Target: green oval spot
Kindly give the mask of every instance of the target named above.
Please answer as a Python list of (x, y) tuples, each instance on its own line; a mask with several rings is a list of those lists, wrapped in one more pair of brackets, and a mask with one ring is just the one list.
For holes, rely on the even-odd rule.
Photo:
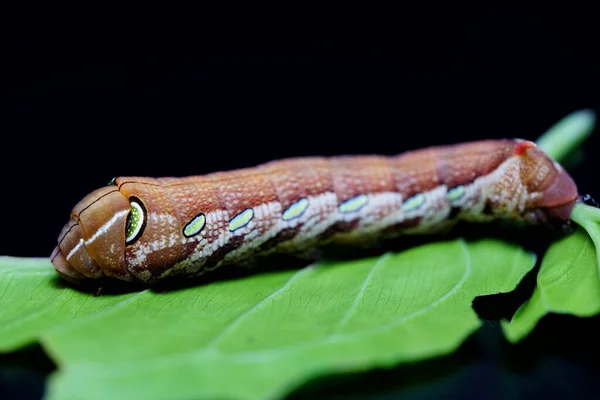
[(359, 210), (363, 207), (368, 203), (368, 196), (365, 194), (361, 194), (354, 197), (343, 202), (339, 206), (339, 212), (346, 213), (355, 212)]
[(458, 186), (451, 188), (453, 189), (448, 190), (447, 195), (448, 200), (453, 201), (455, 201), (461, 198), (466, 192), (466, 190), (464, 186), (460, 185)]
[(300, 216), (305, 212), (309, 205), (309, 202), (307, 198), (302, 198), (289, 206), (283, 213), (283, 220), (287, 221), (296, 218)]
[(409, 198), (405, 201), (403, 202), (402, 207), (403, 212), (409, 212), (414, 211), (421, 207), (425, 202), (425, 195), (421, 193), (413, 196)]
[(142, 202), (138, 198), (132, 197), (130, 201), (131, 208), (126, 221), (126, 236), (125, 240), (127, 245), (134, 243), (141, 235), (145, 227), (146, 217), (146, 211)]
[(199, 233), (204, 228), (206, 223), (206, 219), (204, 214), (200, 213), (195, 217), (184, 227), (183, 232), (184, 236), (189, 237), (193, 236)]
[(243, 227), (247, 225), (251, 221), (254, 216), (254, 211), (250, 208), (243, 211), (230, 220), (229, 225), (229, 230), (234, 231)]

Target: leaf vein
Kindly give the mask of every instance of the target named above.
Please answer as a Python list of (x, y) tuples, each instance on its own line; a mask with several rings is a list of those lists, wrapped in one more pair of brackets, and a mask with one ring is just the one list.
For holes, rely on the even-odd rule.
[(363, 283), (353, 303), (341, 319), (333, 331), (332, 335), (336, 334), (344, 328), (348, 321), (352, 316), (355, 312), (359, 303), (362, 299), (365, 291), (367, 287), (371, 280), (375, 270), (383, 263), (383, 260), (387, 259), (391, 256), (387, 253), (378, 258), (378, 259), (372, 266)]
[[(252, 362), (273, 358), (323, 344), (327, 341), (336, 340), (348, 340), (370, 334), (376, 333), (400, 326), (415, 317), (432, 309), (450, 298), (464, 285), (471, 275), (472, 271), (472, 262), (470, 253), (464, 240), (459, 240), (465, 256), (465, 266), (463, 275), (455, 285), (442, 296), (425, 307), (416, 310), (408, 314), (395, 319), (389, 323), (356, 332), (337, 333), (337, 334), (319, 338), (311, 341), (283, 348), (279, 348), (264, 350), (257, 350), (232, 354), (220, 353), (220, 356), (225, 357), (233, 361), (244, 362)], [(214, 356), (214, 353), (208, 352), (206, 347), (198, 351), (194, 352), (194, 356), (202, 358), (208, 356)]]
[(254, 312), (272, 299), (283, 293), (300, 277), (305, 273), (312, 270), (313, 265), (311, 264), (295, 273), (282, 287), (251, 307), (228, 324), (218, 333), (214, 337), (202, 350), (217, 350), (217, 344), (226, 334), (234, 329)]
[[(63, 322), (59, 327), (54, 327), (51, 331), (52, 334), (69, 329), (70, 328), (79, 325), (99, 316), (103, 315), (115, 309), (125, 305), (138, 298), (145, 294), (149, 293), (150, 289), (146, 289), (142, 291), (124, 299), (119, 301), (112, 305), (94, 312), (90, 313), (67, 322), (68, 321)], [(44, 336), (40, 339), (44, 342)]]

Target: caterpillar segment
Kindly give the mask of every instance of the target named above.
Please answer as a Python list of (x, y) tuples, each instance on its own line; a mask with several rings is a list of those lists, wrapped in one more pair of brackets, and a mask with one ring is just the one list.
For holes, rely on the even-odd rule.
[(52, 262), (60, 276), (74, 283), (107, 277), (150, 284), (169, 276), (193, 277), (227, 264), (234, 264), (271, 252), (295, 252), (304, 251), (332, 242), (350, 245), (402, 234), (434, 233), (460, 220), (483, 222), (499, 219), (518, 220), (532, 223), (565, 224), (578, 197), (576, 185), (566, 171), (531, 142), (518, 139), (480, 141), (411, 151), (395, 156), (354, 156), (295, 158), (270, 162), (256, 167), (184, 178), (118, 177), (108, 186), (93, 191), (75, 206), (51, 256)]

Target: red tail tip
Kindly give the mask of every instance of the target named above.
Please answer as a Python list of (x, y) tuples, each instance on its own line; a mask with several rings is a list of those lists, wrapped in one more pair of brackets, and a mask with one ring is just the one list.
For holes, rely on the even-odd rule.
[(537, 147), (537, 146), (534, 142), (526, 140), (519, 142), (515, 147), (513, 151), (514, 156), (519, 156), (523, 155), (526, 151), (528, 149)]

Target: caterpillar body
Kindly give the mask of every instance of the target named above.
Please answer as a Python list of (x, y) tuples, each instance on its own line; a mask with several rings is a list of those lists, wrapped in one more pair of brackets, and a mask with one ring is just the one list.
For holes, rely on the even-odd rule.
[(481, 222), (497, 219), (523, 220), (532, 223), (566, 223), (578, 196), (577, 187), (566, 171), (531, 142), (518, 139), (502, 139), (434, 147), (408, 152), (395, 156), (354, 156), (295, 158), (269, 162), (257, 167), (183, 178), (120, 177), (88, 195), (73, 208), (70, 220), (59, 235), (58, 244), (51, 256), (52, 263), (62, 277), (74, 283), (107, 277), (128, 281), (154, 282), (168, 276), (196, 276), (225, 264), (233, 264), (270, 252), (293, 252), (309, 249), (329, 242), (353, 244), (369, 239), (415, 233), (431, 233), (448, 226), (458, 220)]

